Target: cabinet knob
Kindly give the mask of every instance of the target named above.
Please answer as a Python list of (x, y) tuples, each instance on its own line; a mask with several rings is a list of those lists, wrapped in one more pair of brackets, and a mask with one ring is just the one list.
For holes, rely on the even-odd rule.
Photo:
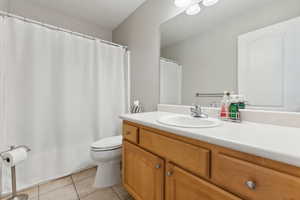
[(253, 181), (246, 181), (245, 184), (249, 189), (254, 190), (256, 189), (256, 183)]
[(130, 135), (132, 133), (130, 131), (126, 131), (126, 135)]
[(169, 171), (165, 174), (168, 176), (172, 176), (173, 172)]
[(156, 169), (160, 169), (161, 168), (161, 164), (156, 164), (155, 167)]

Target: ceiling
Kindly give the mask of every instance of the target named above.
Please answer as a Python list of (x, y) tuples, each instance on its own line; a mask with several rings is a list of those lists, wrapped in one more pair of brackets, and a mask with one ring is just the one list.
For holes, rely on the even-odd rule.
[(246, 12), (249, 12), (257, 7), (269, 4), (279, 0), (220, 0), (219, 3), (211, 7), (205, 8), (197, 15), (193, 16), (189, 16), (183, 13), (161, 25), (161, 46), (162, 48), (178, 42), (182, 41), (206, 31), (234, 17), (236, 17)]
[(120, 24), (132, 13), (141, 5), (147, 0), (26, 0), (28, 1), (50, 9), (52, 9), (66, 15), (78, 18), (78, 19), (82, 19), (100, 26), (107, 29), (112, 30), (116, 28)]

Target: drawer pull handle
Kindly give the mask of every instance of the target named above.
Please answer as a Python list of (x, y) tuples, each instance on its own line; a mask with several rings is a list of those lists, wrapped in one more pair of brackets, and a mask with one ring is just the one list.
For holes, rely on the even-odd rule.
[(247, 181), (245, 184), (249, 189), (254, 190), (256, 189), (256, 183), (253, 181)]
[(161, 167), (161, 164), (156, 164), (155, 168), (158, 169), (162, 168)]
[(130, 131), (126, 131), (126, 135), (130, 135), (132, 133)]
[(173, 172), (169, 171), (165, 174), (170, 177), (171, 175), (172, 177)]

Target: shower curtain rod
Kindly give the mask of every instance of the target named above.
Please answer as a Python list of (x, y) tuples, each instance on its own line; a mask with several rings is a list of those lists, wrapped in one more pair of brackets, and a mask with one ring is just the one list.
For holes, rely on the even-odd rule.
[(160, 56), (160, 60), (167, 62), (172, 63), (179, 65), (180, 65), (177, 61), (165, 58), (161, 57)]
[(44, 23), (34, 20), (20, 16), (10, 13), (2, 11), (0, 11), (0, 16), (13, 18), (26, 22), (38, 25), (49, 29), (63, 32), (67, 33), (81, 37), (91, 40), (97, 40), (103, 43), (114, 46), (122, 48), (124, 48), (127, 52), (128, 48), (129, 47), (115, 43), (105, 40), (95, 37), (77, 32), (72, 31), (67, 29), (62, 28), (48, 24)]

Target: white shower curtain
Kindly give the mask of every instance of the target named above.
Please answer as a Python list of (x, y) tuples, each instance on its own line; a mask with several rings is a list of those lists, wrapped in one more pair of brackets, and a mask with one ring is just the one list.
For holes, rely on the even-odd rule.
[[(1, 116), (0, 151), (13, 144), (18, 145), (23, 144), (29, 146), (32, 150), (29, 154), (29, 159), (17, 168), (18, 185), (24, 187), (69, 174), (92, 164), (89, 155), (89, 147), (91, 143), (101, 138), (121, 134), (121, 123), (118, 116), (126, 111), (125, 80), (125, 57), (126, 53), (123, 48), (112, 46), (59, 31), (51, 30), (44, 27), (12, 18), (5, 18), (1, 21), (0, 36), (3, 44), (0, 51), (1, 59)], [(3, 167), (3, 186), (5, 191), (10, 190), (9, 171)]]
[[(4, 77), (3, 68), (5, 64), (4, 61), (4, 55), (2, 49), (4, 49), (4, 42), (5, 40), (3, 39), (5, 35), (4, 28), (4, 17), (1, 17), (0, 15), (0, 152), (4, 151), (5, 149), (5, 140), (3, 132), (4, 128), (4, 85)], [(2, 194), (3, 186), (2, 188), (3, 183), (1, 165), (2, 165), (0, 160), (0, 195)]]

